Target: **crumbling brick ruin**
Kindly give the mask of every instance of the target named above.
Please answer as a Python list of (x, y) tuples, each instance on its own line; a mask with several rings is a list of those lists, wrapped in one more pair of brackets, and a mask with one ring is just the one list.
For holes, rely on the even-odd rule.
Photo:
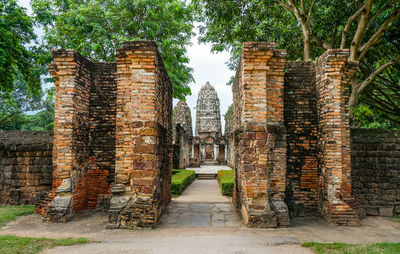
[(122, 48), (117, 50), (117, 63), (93, 63), (72, 50), (56, 50), (52, 52), (54, 61), (50, 69), (55, 80), (56, 90), (54, 147), (53, 152), (54, 171), (53, 176), (53, 188), (48, 197), (38, 208), (39, 212), (51, 221), (67, 221), (76, 213), (93, 209), (109, 200), (110, 227), (126, 227), (149, 226), (155, 223), (170, 199), (170, 184), (172, 151), (171, 147), (172, 109), (172, 86), (154, 41), (125, 43)]
[[(327, 221), (339, 225), (358, 225), (363, 214), (386, 216), (400, 213), (400, 160), (400, 135), (398, 131), (350, 129), (347, 106), (349, 81), (358, 66), (347, 61), (348, 50), (328, 50), (315, 62), (290, 62), (286, 60), (286, 51), (277, 49), (274, 43), (250, 42), (244, 44), (233, 87), (233, 113), (226, 134), (228, 162), (235, 169), (235, 185), (233, 201), (248, 227), (287, 227), (292, 216), (323, 216)], [(155, 43), (148, 41), (126, 43), (117, 51), (117, 63), (93, 63), (72, 50), (56, 50), (52, 52), (54, 61), (50, 68), (56, 84), (55, 125), (53, 147), (51, 132), (0, 132), (0, 204), (38, 203), (36, 211), (50, 221), (67, 221), (80, 212), (101, 208), (109, 213), (108, 228), (151, 227), (158, 220), (171, 198), (172, 132), (175, 127), (175, 145), (182, 146), (182, 135), (176, 132), (191, 132), (191, 123), (185, 123), (187, 108), (182, 110), (184, 119), (176, 118), (173, 125), (172, 100), (172, 86)], [(201, 156), (201, 137), (193, 137), (192, 142), (191, 163), (198, 163), (192, 159)], [(213, 162), (216, 156), (208, 156)], [(215, 140), (206, 141), (213, 145)]]
[(351, 196), (350, 161), (350, 132), (349, 117), (347, 105), (349, 81), (357, 66), (353, 63), (347, 62), (348, 50), (329, 50), (319, 58), (316, 64), (309, 62), (286, 62), (286, 51), (276, 49), (274, 43), (254, 42), (244, 44), (233, 88), (234, 101), (233, 128), (234, 160), (236, 182), (234, 198), (238, 209), (246, 223), (251, 226), (264, 227), (289, 226), (289, 212), (292, 216), (307, 215), (322, 215), (330, 222), (340, 225), (358, 225), (360, 217), (364, 212)]

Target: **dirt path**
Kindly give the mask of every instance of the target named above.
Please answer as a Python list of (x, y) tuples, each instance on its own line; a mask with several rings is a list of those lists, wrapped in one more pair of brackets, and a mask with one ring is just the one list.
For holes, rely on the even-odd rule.
[(50, 253), (123, 253), (238, 253), (258, 253), (262, 252), (269, 253), (309, 253), (308, 249), (300, 248), (299, 243), (307, 241), (359, 243), (388, 242), (400, 242), (399, 224), (392, 221), (388, 218), (376, 217), (369, 217), (363, 220), (361, 227), (341, 227), (330, 225), (318, 218), (298, 218), (291, 220), (291, 228), (273, 229), (249, 229), (245, 227), (197, 228), (159, 228), (151, 230), (106, 230), (107, 214), (99, 213), (79, 215), (68, 223), (57, 224), (44, 222), (40, 216), (34, 215), (23, 217), (16, 221), (8, 224), (1, 230), (0, 234), (10, 234), (22, 236), (58, 238), (69, 237), (83, 237), (101, 242), (86, 245), (57, 248), (47, 252)]

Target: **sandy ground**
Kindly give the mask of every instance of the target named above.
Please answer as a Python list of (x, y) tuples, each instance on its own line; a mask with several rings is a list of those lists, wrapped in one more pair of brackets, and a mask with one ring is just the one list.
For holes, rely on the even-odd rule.
[(0, 235), (9, 234), (21, 236), (58, 238), (73, 237), (83, 237), (100, 242), (83, 245), (57, 248), (49, 250), (46, 253), (103, 253), (219, 253), (309, 253), (308, 249), (300, 248), (299, 243), (307, 241), (358, 243), (391, 242), (400, 242), (400, 225), (387, 218), (379, 217), (369, 217), (363, 220), (361, 227), (342, 227), (330, 225), (318, 218), (298, 218), (291, 220), (291, 228), (273, 229), (249, 229), (245, 227), (199, 228), (166, 228), (162, 227), (149, 230), (106, 230), (107, 215), (102, 212), (81, 214), (68, 223), (45, 223), (40, 216), (36, 215), (21, 217), (17, 221), (11, 222), (1, 229)]
[[(42, 217), (35, 215), (26, 216), (9, 223), (1, 229), (0, 235), (8, 234), (20, 236), (57, 238), (78, 237), (85, 237), (95, 242), (88, 244), (64, 247), (59, 247), (45, 251), (45, 253), (81, 254), (86, 253), (115, 253), (166, 254), (171, 253), (178, 254), (182, 253), (217, 254), (284, 253), (311, 253), (309, 249), (303, 248), (299, 245), (305, 241), (330, 242), (361, 243), (390, 242), (400, 242), (400, 224), (383, 217), (368, 217), (362, 220), (360, 227), (341, 227), (328, 224), (320, 218), (296, 218), (291, 220), (290, 228), (266, 229), (248, 229), (242, 222), (234, 223), (236, 220), (230, 203), (216, 191), (216, 181), (198, 180), (185, 191), (181, 197), (173, 201), (155, 229), (131, 230), (106, 230), (105, 226), (108, 219), (107, 214), (100, 212), (94, 212), (77, 215), (69, 223), (44, 223)], [(208, 199), (214, 202), (198, 204), (199, 201), (207, 201)], [(216, 219), (221, 216), (218, 226)]]

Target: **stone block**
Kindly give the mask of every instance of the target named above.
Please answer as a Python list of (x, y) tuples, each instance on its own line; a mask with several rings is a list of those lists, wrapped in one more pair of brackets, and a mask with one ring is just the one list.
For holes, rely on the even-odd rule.
[(379, 210), (379, 216), (388, 217), (390, 217), (394, 215), (394, 207), (381, 207), (377, 210)]

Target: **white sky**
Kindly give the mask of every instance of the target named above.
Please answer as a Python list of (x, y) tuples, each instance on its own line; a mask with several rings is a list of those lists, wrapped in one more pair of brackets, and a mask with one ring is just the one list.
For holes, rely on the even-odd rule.
[[(232, 103), (232, 94), (231, 87), (226, 85), (230, 78), (230, 77), (234, 75), (233, 71), (229, 70), (225, 63), (229, 61), (230, 54), (227, 52), (223, 52), (216, 54), (211, 53), (211, 44), (197, 44), (197, 35), (192, 40), (193, 45), (188, 48), (188, 56), (190, 60), (189, 66), (193, 68), (193, 76), (196, 82), (189, 84), (193, 95), (187, 97), (186, 100), (191, 110), (193, 127), (193, 131), (195, 128), (195, 121), (196, 111), (195, 109), (197, 101), (197, 95), (202, 85), (204, 85), (208, 80), (215, 88), (219, 97), (221, 106), (220, 110), (223, 117), (228, 108)], [(28, 14), (32, 13), (30, 5), (30, 0), (18, 0), (19, 4), (28, 9)], [(222, 130), (224, 130), (225, 123), (222, 116), (221, 118), (222, 124)], [(174, 98), (174, 106), (178, 102)], [(37, 34), (41, 32), (36, 29)], [(196, 28), (196, 34), (198, 31)]]

